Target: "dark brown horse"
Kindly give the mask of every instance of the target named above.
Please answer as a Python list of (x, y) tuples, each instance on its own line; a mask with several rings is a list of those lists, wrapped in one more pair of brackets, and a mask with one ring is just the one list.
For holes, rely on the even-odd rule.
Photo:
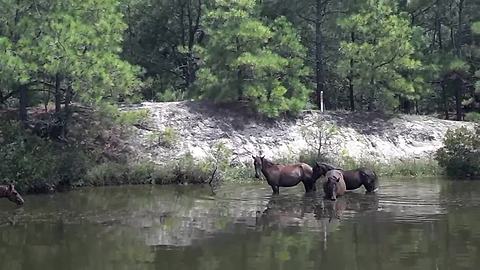
[(7, 198), (18, 205), (22, 205), (24, 204), (24, 200), (21, 195), (17, 192), (12, 184), (8, 184), (10, 185), (0, 185), (0, 198), (5, 197)]
[(375, 192), (377, 188), (377, 184), (378, 178), (375, 172), (372, 170), (364, 167), (353, 170), (347, 170), (347, 171), (336, 168), (326, 163), (316, 162), (315, 166), (314, 164), (312, 179), (315, 181), (320, 177), (325, 175), (328, 171), (333, 170), (340, 170), (343, 175), (347, 190), (353, 190), (358, 188), (363, 185), (367, 192)]
[(306, 192), (315, 191), (316, 189), (312, 177), (313, 170), (308, 164), (302, 163), (287, 165), (276, 164), (266, 159), (262, 156), (252, 156), (254, 160), (255, 174), (255, 178), (260, 178), (260, 171), (266, 178), (268, 183), (271, 187), (274, 194), (279, 194), (279, 187), (289, 187), (296, 186), (299, 182), (303, 182)]
[(330, 200), (335, 201), (337, 197), (343, 195), (346, 191), (346, 185), (342, 171), (338, 170), (329, 170), (326, 174), (326, 180), (323, 185), (324, 192), (325, 194), (325, 198)]

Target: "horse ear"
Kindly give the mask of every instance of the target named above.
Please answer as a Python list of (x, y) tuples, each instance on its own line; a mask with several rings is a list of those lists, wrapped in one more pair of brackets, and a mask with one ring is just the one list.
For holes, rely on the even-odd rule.
[(261, 157), (262, 161), (265, 157), (263, 154)]

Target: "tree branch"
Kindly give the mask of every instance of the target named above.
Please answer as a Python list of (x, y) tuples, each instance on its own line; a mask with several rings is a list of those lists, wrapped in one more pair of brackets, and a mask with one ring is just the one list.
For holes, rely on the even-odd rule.
[(315, 23), (317, 21), (313, 19), (302, 15), (300, 14), (298, 14), (299, 17), (304, 20), (311, 23)]
[(374, 71), (375, 70), (381, 67), (389, 64), (393, 62), (398, 56), (397, 52), (396, 54), (394, 54), (392, 58), (388, 60), (387, 61), (373, 67)]

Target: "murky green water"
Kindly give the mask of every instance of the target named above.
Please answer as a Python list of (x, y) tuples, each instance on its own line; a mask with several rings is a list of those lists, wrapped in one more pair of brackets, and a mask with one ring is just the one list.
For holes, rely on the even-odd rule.
[(362, 192), (350, 193), (335, 202), (323, 201), (320, 194), (305, 197), (302, 187), (283, 189), (278, 197), (272, 197), (270, 188), (264, 183), (221, 186), (214, 195), (208, 187), (180, 186), (137, 186), (88, 189), (51, 195), (26, 196), (26, 205), (19, 209), (5, 199), (0, 202), (0, 269), (116, 269), (296, 269), (477, 269), (480, 263), (480, 181), (455, 182), (436, 180), (383, 180), (377, 195), (366, 195)]

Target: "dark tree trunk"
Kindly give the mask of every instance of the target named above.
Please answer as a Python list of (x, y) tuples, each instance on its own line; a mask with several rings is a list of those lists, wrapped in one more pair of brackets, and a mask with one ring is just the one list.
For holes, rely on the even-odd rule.
[(371, 77), (369, 85), (370, 87), (370, 97), (369, 97), (367, 110), (369, 111), (373, 111), (374, 107), (375, 92), (374, 85), (374, 81), (373, 77)]
[(65, 97), (64, 106), (65, 111), (66, 111), (70, 110), (70, 106), (73, 96), (73, 92), (71, 82), (69, 82), (67, 86), (67, 89)]
[(412, 104), (410, 100), (407, 98), (400, 96), (399, 99), (400, 105), (400, 109), (402, 113), (409, 114), (411, 113)]
[[(238, 67), (237, 74), (237, 88), (238, 100), (243, 100), (243, 87), (242, 68), (240, 67)], [(238, 38), (236, 40), (236, 49), (239, 56), (240, 54), (240, 50), (241, 50), (240, 46), (240, 42)]]
[(315, 52), (316, 74), (316, 94), (317, 104), (320, 109), (321, 105), (321, 92), (324, 91), (325, 78), (323, 62), (323, 48), (322, 37), (321, 26), (322, 14), (323, 2), (320, 0), (316, 0), (316, 7), (315, 30)]
[[(461, 50), (462, 44), (463, 35), (462, 37), (463, 17), (463, 12), (464, 0), (460, 0), (458, 4), (458, 26), (456, 38), (456, 53), (459, 58), (460, 58), (462, 53)], [(462, 102), (462, 100), (464, 92), (464, 82), (460, 79), (458, 79), (458, 85), (457, 83), (455, 89), (456, 115), (456, 119), (457, 121), (461, 121), (463, 117)]]
[(447, 121), (449, 118), (449, 110), (447, 94), (444, 80), (442, 80), (441, 83), (441, 88), (443, 104), (444, 108), (445, 118)]
[(20, 85), (18, 90), (19, 92), (19, 118), (22, 123), (23, 126), (25, 127), (28, 120), (27, 106), (28, 104), (28, 95), (27, 91), (28, 91), (27, 87), (24, 85)]
[(55, 76), (55, 112), (58, 113), (61, 111), (61, 107), (62, 95), (60, 87), (61, 82), (60, 75), (57, 73)]
[(456, 115), (456, 119), (457, 121), (461, 121), (463, 117), (462, 103), (463, 89), (464, 84), (460, 79), (458, 85), (456, 85), (455, 96)]
[(460, 0), (458, 4), (458, 26), (456, 38), (456, 52), (459, 57), (461, 56), (461, 45), (463, 37), (463, 30), (462, 32), (463, 24), (463, 12), (464, 0)]
[(438, 22), (438, 39), (439, 49), (441, 50), (443, 49), (443, 45), (442, 34), (441, 23), (439, 19)]
[(68, 82), (66, 93), (65, 95), (64, 110), (62, 130), (62, 137), (66, 137), (68, 129), (68, 125), (72, 114), (70, 105), (73, 97), (73, 91), (71, 82)]
[[(354, 89), (353, 80), (353, 68), (354, 62), (353, 58), (351, 59), (350, 60), (350, 68), (348, 77), (349, 87), (349, 91), (350, 109), (351, 111), (355, 111)], [(351, 41), (352, 43), (355, 42), (355, 36), (353, 30), (351, 33)]]

